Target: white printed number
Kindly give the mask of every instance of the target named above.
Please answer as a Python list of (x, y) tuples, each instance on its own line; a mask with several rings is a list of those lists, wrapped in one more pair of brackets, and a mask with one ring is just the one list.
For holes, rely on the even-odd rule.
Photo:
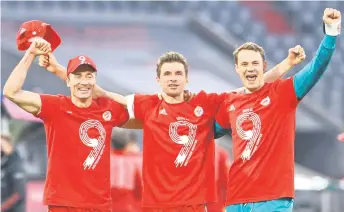
[[(193, 153), (195, 147), (197, 143), (196, 136), (197, 125), (195, 125), (187, 121), (183, 120), (182, 121), (178, 121), (170, 123), (169, 129), (169, 133), (171, 140), (180, 145), (182, 145), (182, 147), (175, 161), (176, 168), (177, 167), (185, 166), (187, 165), (189, 160)], [(186, 135), (180, 136), (177, 131), (177, 130), (179, 126), (184, 126), (188, 127), (189, 131), (188, 135)]]
[[(88, 120), (84, 122), (80, 125), (79, 131), (79, 135), (82, 142), (87, 146), (91, 147), (92, 149), (88, 156), (84, 162), (83, 164), (84, 168), (84, 170), (88, 169), (95, 169), (99, 161), (102, 156), (105, 146), (106, 131), (100, 122), (96, 120)], [(99, 137), (97, 138), (90, 138), (88, 135), (88, 130), (92, 128), (96, 128), (99, 132)]]
[[(257, 149), (262, 136), (261, 131), (261, 121), (259, 116), (251, 110), (247, 111), (246, 111), (238, 117), (237, 116), (236, 125), (236, 130), (239, 137), (243, 140), (247, 141), (246, 147), (242, 153), (241, 157), (243, 161), (248, 160), (252, 157), (253, 154)], [(242, 125), (244, 121), (251, 121), (253, 125), (252, 129), (250, 130), (245, 131), (242, 127)]]
[(81, 63), (85, 63), (86, 62), (86, 58), (83, 56), (79, 56), (79, 59)]

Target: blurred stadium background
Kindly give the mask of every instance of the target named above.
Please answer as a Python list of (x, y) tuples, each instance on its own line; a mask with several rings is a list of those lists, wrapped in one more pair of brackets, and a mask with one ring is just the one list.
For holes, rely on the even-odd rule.
[[(191, 67), (189, 90), (196, 92), (203, 89), (209, 92), (221, 92), (240, 87), (241, 83), (234, 70), (234, 63), (231, 55), (234, 49), (246, 41), (253, 41), (265, 48), (270, 68), (287, 56), (288, 49), (298, 44), (303, 46), (307, 54), (307, 61), (294, 68), (290, 74), (297, 72), (313, 57), (323, 36), (322, 27), (322, 12), (328, 6), (344, 12), (344, 2), (337, 1), (329, 2), (308, 2), (292, 1), (260, 2), (238, 1), (223, 2), (189, 1), (144, 1), (138, 2), (120, 1), (1, 1), (1, 83), (2, 86), (23, 54), (16, 49), (15, 36), (22, 22), (33, 19), (42, 20), (52, 25), (62, 38), (62, 45), (56, 50), (55, 54), (59, 62), (66, 65), (69, 58), (82, 54), (92, 56), (99, 68), (98, 82), (103, 88), (126, 95), (135, 92), (158, 92), (159, 88), (155, 81), (155, 62), (160, 55), (169, 50), (177, 51), (185, 55)], [(295, 212), (342, 212), (344, 207), (344, 163), (344, 143), (337, 141), (336, 136), (344, 130), (344, 40), (342, 35), (337, 44), (337, 49), (327, 72), (307, 97), (302, 101), (297, 114), (297, 131), (295, 149), (296, 176), (295, 181), (296, 193)], [(27, 211), (39, 212), (42, 198), (42, 191), (47, 161), (44, 129), (41, 123), (24, 114), (25, 120), (21, 120), (21, 111), (5, 99), (2, 99), (2, 117), (9, 117), (10, 128), (15, 140), (17, 148), (23, 159), (28, 178)], [(29, 73), (24, 88), (50, 94), (69, 94), (63, 82), (35, 64)], [(231, 153), (231, 137), (227, 136), (216, 141)], [(137, 131), (138, 136), (142, 136), (141, 131)]]

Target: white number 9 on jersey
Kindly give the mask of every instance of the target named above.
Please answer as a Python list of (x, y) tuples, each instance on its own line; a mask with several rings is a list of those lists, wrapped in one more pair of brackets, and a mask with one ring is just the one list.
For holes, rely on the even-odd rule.
[[(98, 163), (101, 157), (105, 147), (105, 144), (106, 132), (104, 128), (100, 122), (96, 120), (88, 120), (84, 122), (80, 125), (79, 131), (79, 135), (82, 142), (87, 146), (93, 148), (84, 162), (83, 164), (84, 168), (84, 170), (89, 169), (94, 169)], [(88, 135), (88, 131), (90, 128), (94, 128), (98, 130), (99, 134), (99, 138), (90, 138)]]

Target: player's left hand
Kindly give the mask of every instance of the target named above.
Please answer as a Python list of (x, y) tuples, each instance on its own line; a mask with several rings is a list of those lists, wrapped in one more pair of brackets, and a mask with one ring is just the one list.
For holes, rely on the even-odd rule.
[(324, 10), (323, 19), (324, 23), (327, 24), (331, 24), (336, 23), (341, 21), (341, 12), (335, 9), (331, 8), (327, 8)]
[(298, 45), (294, 47), (289, 49), (288, 54), (288, 63), (292, 66), (294, 66), (300, 63), (305, 60), (306, 56), (304, 49), (299, 45)]
[(185, 90), (184, 93), (184, 101), (191, 101), (193, 98), (193, 96), (194, 98), (196, 94), (189, 91), (190, 90)]

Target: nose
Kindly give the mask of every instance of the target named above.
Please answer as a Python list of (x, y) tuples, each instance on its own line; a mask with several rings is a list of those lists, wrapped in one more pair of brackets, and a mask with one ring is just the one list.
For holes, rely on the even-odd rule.
[(80, 84), (85, 85), (89, 84), (89, 81), (85, 78), (84, 77), (80, 79)]
[(253, 66), (254, 65), (251, 65), (247, 66), (247, 71), (249, 72), (253, 72), (255, 70)]

